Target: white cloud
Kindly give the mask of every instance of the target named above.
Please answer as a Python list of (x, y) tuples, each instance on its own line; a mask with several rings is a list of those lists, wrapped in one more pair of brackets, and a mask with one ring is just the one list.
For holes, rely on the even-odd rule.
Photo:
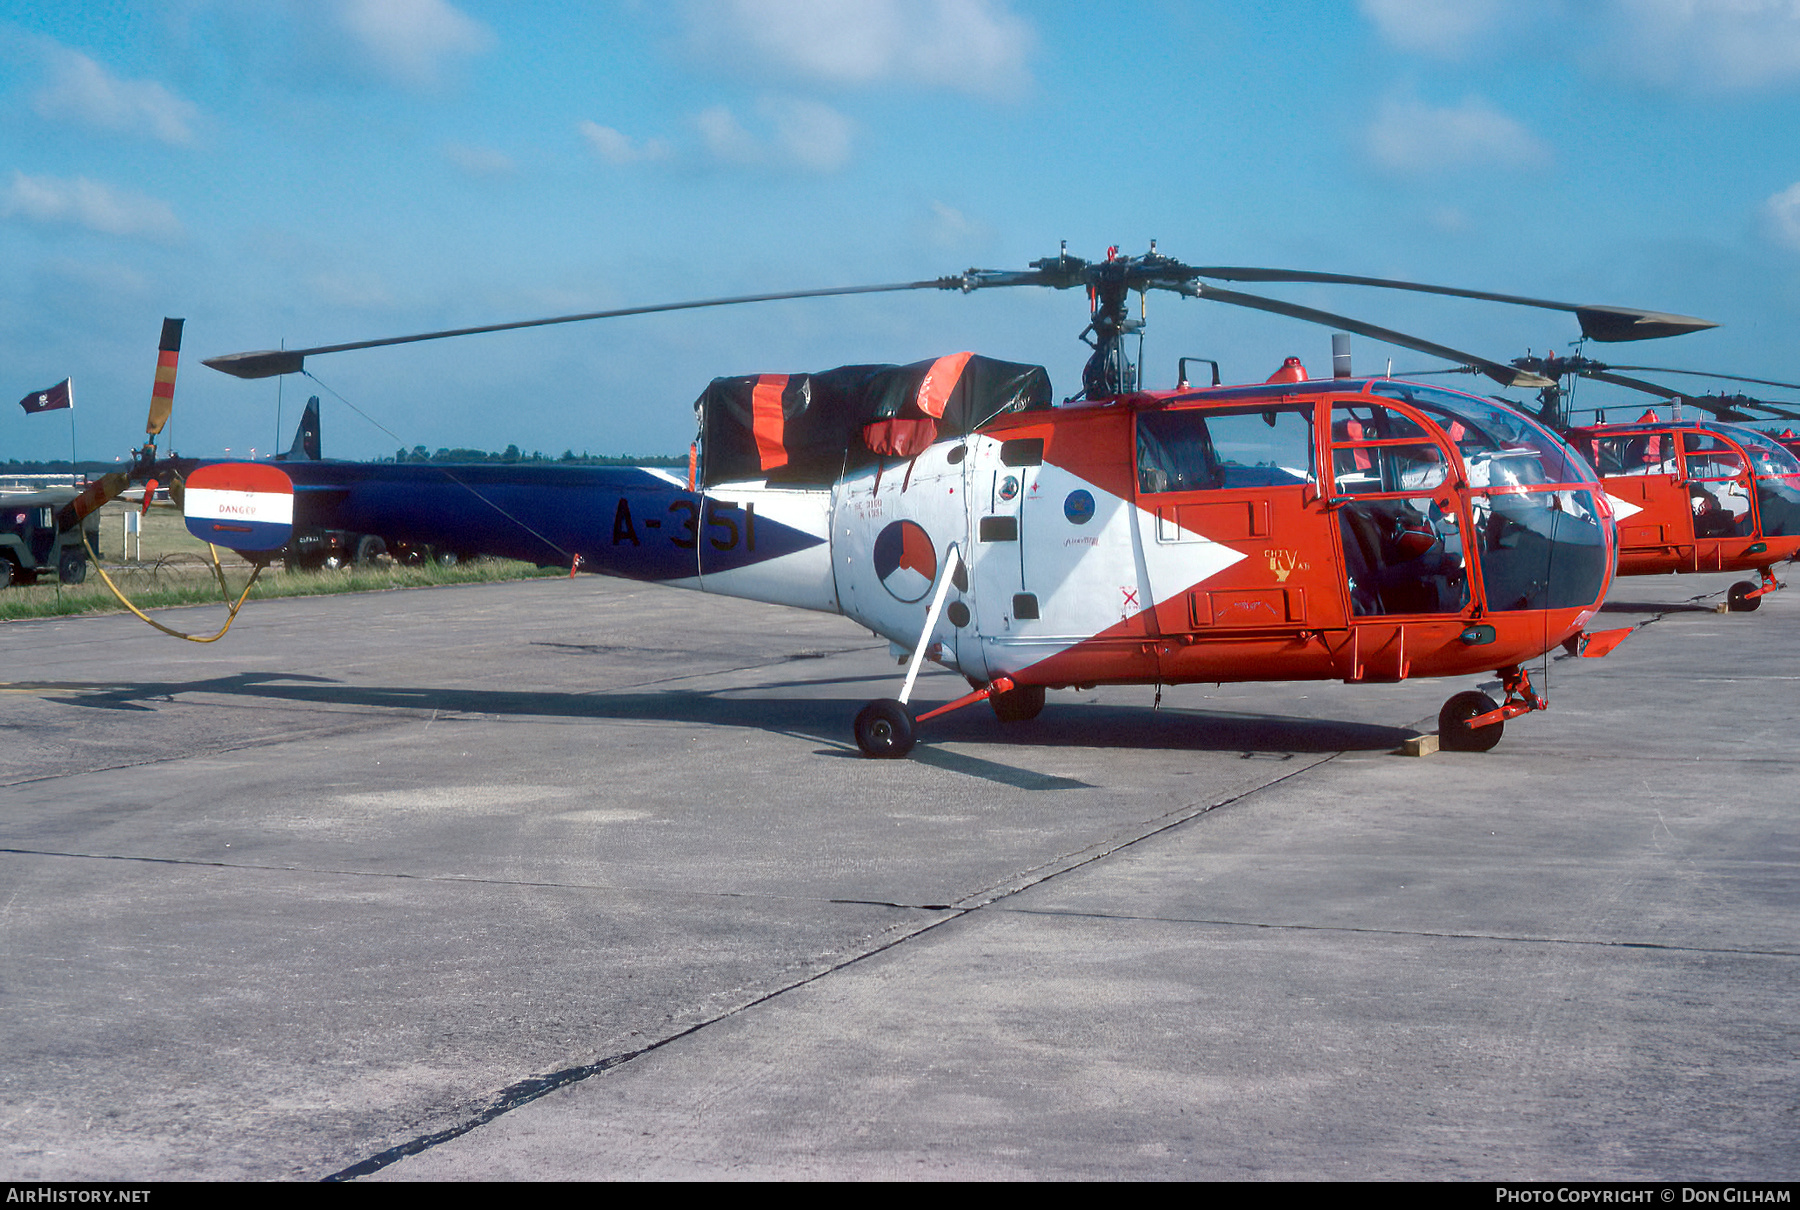
[(193, 142), (192, 124), (198, 116), (198, 108), (152, 80), (121, 80), (85, 54), (55, 45), (47, 49), (47, 72), (43, 83), (31, 98), (34, 111), (49, 120), (67, 120), (92, 128), (124, 134), (145, 133), (167, 144), (185, 144)]
[(1601, 34), (1612, 68), (1652, 84), (1682, 91), (1721, 92), (1781, 86), (1800, 82), (1800, 4), (1792, 0), (1608, 0), (1595, 18), (1602, 22)]
[(444, 145), (443, 151), (446, 159), (457, 168), (470, 175), (480, 177), (502, 177), (514, 175), (518, 167), (511, 157), (496, 149), (483, 146), (451, 142)]
[(896, 83), (995, 95), (1015, 94), (1031, 83), (1027, 61), (1036, 41), (1031, 25), (1010, 11), (1003, 0), (691, 0), (686, 9), (691, 41), (701, 52), (739, 68), (761, 68), (790, 80), (796, 75), (836, 87)]
[(751, 164), (760, 161), (766, 154), (760, 142), (738, 120), (726, 106), (720, 105), (705, 109), (696, 116), (695, 123), (707, 151), (712, 158), (728, 163)]
[(994, 234), (989, 227), (971, 219), (959, 210), (935, 199), (929, 206), (929, 216), (923, 225), (926, 241), (939, 248), (954, 250), (985, 241)]
[(84, 177), (65, 179), (46, 176), (32, 177), (15, 170), (10, 186), (0, 196), (0, 217), (17, 217), (45, 225), (75, 226), (110, 235), (146, 237), (166, 241), (180, 239), (183, 229), (166, 202), (143, 195), (123, 192)]
[(1383, 38), (1401, 49), (1447, 59), (1459, 58), (1499, 35), (1503, 17), (1515, 6), (1498, 0), (1359, 0), (1359, 6), (1365, 17), (1374, 23)]
[(756, 103), (756, 116), (763, 135), (756, 134), (722, 103), (696, 114), (694, 121), (707, 155), (721, 164), (772, 167), (799, 167), (815, 173), (834, 173), (850, 161), (851, 140), (855, 137), (855, 123), (826, 104), (779, 97), (765, 97)]
[(1547, 167), (1551, 158), (1549, 147), (1515, 120), (1473, 96), (1454, 108), (1435, 108), (1415, 100), (1388, 99), (1365, 132), (1365, 148), (1378, 167), (1398, 173), (1420, 173), (1464, 167), (1529, 170)]
[(603, 126), (589, 120), (584, 120), (577, 124), (579, 131), (597, 155), (609, 164), (620, 166), (643, 162), (667, 160), (673, 151), (664, 140), (648, 139), (640, 143), (612, 127)]
[(855, 127), (853, 121), (829, 106), (812, 101), (765, 97), (757, 102), (756, 115), (765, 134), (754, 133), (726, 105), (713, 106), (696, 115), (695, 124), (708, 156), (718, 162), (737, 165), (799, 168), (816, 172), (834, 172), (849, 161)]
[(1774, 242), (1793, 251), (1800, 252), (1800, 182), (1766, 199), (1762, 209), (1763, 224), (1766, 235)]
[(827, 105), (808, 101), (766, 98), (758, 104), (758, 113), (772, 125), (777, 158), (797, 166), (819, 172), (831, 172), (842, 168), (849, 160), (854, 126), (850, 119)]
[(347, 36), (367, 64), (380, 74), (409, 87), (429, 87), (437, 84), (448, 66), (485, 50), (495, 41), (491, 30), (444, 0), (334, 0), (332, 16), (339, 31)]

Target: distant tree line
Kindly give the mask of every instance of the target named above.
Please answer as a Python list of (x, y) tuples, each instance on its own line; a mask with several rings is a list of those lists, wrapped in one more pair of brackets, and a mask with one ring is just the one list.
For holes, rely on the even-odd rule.
[(552, 457), (539, 450), (526, 454), (513, 444), (500, 453), (464, 448), (440, 448), (433, 454), (423, 445), (416, 445), (410, 450), (398, 449), (392, 459), (378, 459), (400, 463), (493, 463), (506, 464), (525, 463), (578, 465), (684, 467), (687, 463), (686, 455), (653, 455), (647, 456), (578, 454), (567, 448), (560, 456)]
[[(553, 458), (538, 450), (526, 455), (514, 444), (499, 453), (463, 448), (441, 448), (432, 454), (421, 445), (409, 450), (398, 450), (393, 458), (377, 458), (372, 461), (408, 463), (525, 463), (614, 466), (686, 467), (687, 455), (595, 455), (565, 450), (562, 455)], [(0, 463), (0, 471), (17, 475), (78, 473), (89, 478), (128, 467), (128, 462), (83, 460), (71, 465), (70, 460), (20, 460), (15, 458)]]
[(90, 477), (122, 469), (128, 464), (120, 462), (80, 461), (71, 465), (69, 460), (24, 461), (12, 459), (0, 465), (5, 471), (15, 474), (70, 474), (72, 470)]

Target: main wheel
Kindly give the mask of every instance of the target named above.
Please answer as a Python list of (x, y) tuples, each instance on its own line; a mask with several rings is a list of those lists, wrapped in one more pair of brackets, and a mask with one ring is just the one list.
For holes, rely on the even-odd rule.
[(59, 557), (58, 571), (60, 582), (66, 585), (78, 585), (84, 582), (86, 578), (88, 565), (84, 551), (66, 550)]
[(1497, 709), (1498, 705), (1491, 697), (1478, 691), (1467, 691), (1455, 695), (1446, 702), (1439, 715), (1439, 745), (1443, 750), (1476, 752), (1491, 750), (1502, 738), (1504, 723), (1499, 721), (1477, 728), (1468, 727), (1468, 720)]
[(1040, 685), (1022, 685), (1004, 693), (991, 694), (988, 700), (996, 716), (1003, 722), (1020, 722), (1032, 720), (1040, 714), (1045, 704), (1045, 688)]
[(457, 551), (451, 550), (435, 550), (433, 556), (435, 563), (441, 567), (452, 567), (463, 561)]
[(1759, 608), (1762, 600), (1760, 596), (1748, 596), (1761, 586), (1751, 581), (1742, 581), (1732, 585), (1728, 595), (1728, 610), (1734, 612), (1751, 612)]
[(857, 715), (854, 727), (857, 744), (866, 757), (883, 759), (900, 759), (910, 752), (915, 742), (913, 718), (905, 705), (891, 698), (869, 702)]

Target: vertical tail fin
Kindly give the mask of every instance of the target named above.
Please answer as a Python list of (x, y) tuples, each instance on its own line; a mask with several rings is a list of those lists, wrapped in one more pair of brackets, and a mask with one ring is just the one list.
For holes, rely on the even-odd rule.
[(282, 459), (293, 461), (316, 461), (321, 459), (320, 414), (320, 399), (315, 395), (310, 397), (295, 435), (293, 443)]

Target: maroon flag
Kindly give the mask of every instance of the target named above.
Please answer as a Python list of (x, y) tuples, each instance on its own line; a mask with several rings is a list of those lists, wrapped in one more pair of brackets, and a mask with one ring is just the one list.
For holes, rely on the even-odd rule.
[(43, 391), (33, 392), (20, 400), (20, 405), (27, 414), (72, 407), (70, 380), (66, 379), (60, 383)]

